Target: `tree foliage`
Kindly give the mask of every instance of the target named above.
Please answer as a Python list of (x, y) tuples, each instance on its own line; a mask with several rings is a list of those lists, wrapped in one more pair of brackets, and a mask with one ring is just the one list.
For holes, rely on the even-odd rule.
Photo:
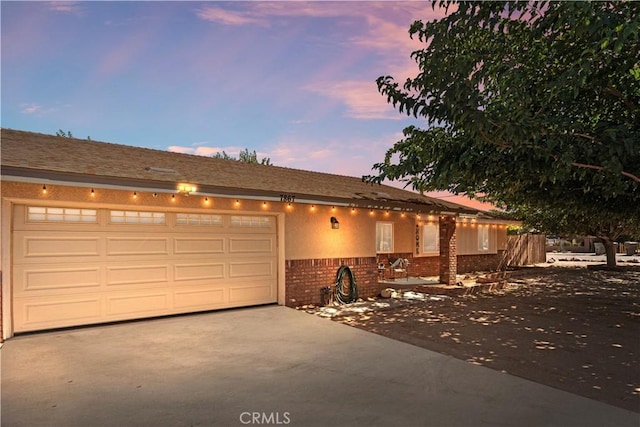
[[(61, 137), (74, 138), (73, 134), (69, 131), (65, 132), (64, 130), (60, 129), (56, 132), (56, 136)], [(91, 136), (87, 136), (86, 140), (91, 140)]]
[(265, 157), (260, 160), (258, 160), (257, 154), (255, 150), (251, 152), (246, 148), (240, 152), (238, 158), (237, 158), (226, 153), (225, 151), (219, 152), (212, 156), (213, 158), (217, 158), (229, 160), (233, 160), (242, 162), (247, 163), (267, 165), (272, 165), (270, 158)]
[(404, 137), (387, 152), (384, 162), (373, 165), (378, 175), (365, 177), (371, 181), (404, 180), (417, 191), (439, 190), (478, 195), (548, 230), (586, 232), (611, 240), (617, 235), (640, 231), (640, 3), (611, 1), (605, 2), (460, 2), (440, 1), (432, 4), (447, 8), (449, 13), (442, 19), (428, 22), (415, 21), (409, 31), (410, 36), (424, 42), (424, 48), (411, 54), (420, 69), (418, 75), (401, 85), (388, 75), (377, 79), (379, 91), (401, 112), (426, 119), (426, 129), (411, 126), (404, 129)]

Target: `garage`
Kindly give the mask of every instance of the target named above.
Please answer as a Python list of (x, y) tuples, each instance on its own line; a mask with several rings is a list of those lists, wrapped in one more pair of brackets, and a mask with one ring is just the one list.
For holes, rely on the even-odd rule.
[(247, 213), (185, 212), (144, 209), (98, 208), (17, 204), (13, 206), (12, 255), (12, 299), (14, 332), (21, 332), (235, 307), (277, 303), (278, 266), (277, 221), (273, 215)]

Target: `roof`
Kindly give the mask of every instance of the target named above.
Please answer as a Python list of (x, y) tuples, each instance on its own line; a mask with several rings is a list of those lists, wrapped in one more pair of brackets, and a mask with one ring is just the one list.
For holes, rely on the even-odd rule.
[(1, 163), (3, 180), (8, 180), (12, 177), (60, 181), (81, 184), (153, 188), (176, 191), (178, 183), (188, 183), (196, 186), (199, 193), (235, 196), (278, 197), (283, 194), (294, 196), (297, 201), (311, 201), (379, 208), (397, 208), (426, 212), (446, 211), (464, 213), (474, 213), (478, 211), (457, 204), (432, 198), (410, 191), (382, 184), (372, 184), (363, 182), (362, 178), (323, 173), (269, 165), (251, 164), (243, 162), (123, 145), (49, 135), (3, 128), (0, 133), (1, 143)]

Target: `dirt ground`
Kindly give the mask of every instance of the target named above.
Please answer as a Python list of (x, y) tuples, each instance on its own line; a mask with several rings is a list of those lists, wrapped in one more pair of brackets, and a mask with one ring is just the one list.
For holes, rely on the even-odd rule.
[(549, 267), (520, 272), (511, 277), (504, 289), (492, 293), (447, 297), (406, 292), (393, 298), (373, 300), (340, 307), (306, 308), (310, 312), (381, 335), (458, 358), (589, 398), (640, 413), (640, 268), (635, 267), (622, 271), (592, 271), (585, 268)]

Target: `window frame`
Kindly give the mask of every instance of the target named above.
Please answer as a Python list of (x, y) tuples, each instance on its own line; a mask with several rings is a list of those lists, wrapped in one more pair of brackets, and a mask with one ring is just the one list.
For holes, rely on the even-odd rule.
[[(386, 221), (376, 221), (376, 235), (375, 239), (376, 253), (394, 253), (395, 238), (394, 222)], [(384, 242), (385, 237), (389, 237), (390, 242), (390, 249), (383, 249)], [(385, 236), (384, 228), (390, 230), (389, 236)]]
[(232, 215), (230, 218), (230, 226), (233, 228), (253, 228), (268, 229), (272, 227), (272, 222), (271, 217), (267, 216), (251, 215)]
[[(114, 225), (149, 225), (158, 226), (167, 225), (167, 216), (165, 212), (128, 210), (110, 209), (109, 212), (109, 224)], [(114, 221), (114, 217), (124, 219), (121, 221)], [(123, 213), (123, 216), (114, 215), (114, 213)], [(145, 219), (151, 219), (151, 221), (145, 221)]]
[[(440, 241), (439, 230), (440, 226), (439, 223), (423, 223), (420, 227), (420, 237), (421, 241), (420, 248), (420, 253), (427, 255), (439, 254), (440, 250)], [(435, 232), (434, 236), (435, 240), (434, 245), (435, 249), (426, 249), (427, 236), (425, 235), (427, 229), (433, 229)]]
[(176, 226), (194, 226), (215, 227), (219, 227), (223, 226), (223, 216), (218, 214), (210, 214), (192, 213), (180, 212), (175, 215)]
[(478, 234), (477, 243), (477, 248), (479, 252), (488, 252), (490, 249), (490, 241), (489, 226), (482, 225), (478, 225), (477, 230)]
[[(62, 207), (48, 206), (27, 206), (26, 212), (26, 221), (32, 223), (63, 223), (86, 224), (98, 224), (98, 210), (89, 208)], [(40, 210), (38, 213), (36, 210)]]

